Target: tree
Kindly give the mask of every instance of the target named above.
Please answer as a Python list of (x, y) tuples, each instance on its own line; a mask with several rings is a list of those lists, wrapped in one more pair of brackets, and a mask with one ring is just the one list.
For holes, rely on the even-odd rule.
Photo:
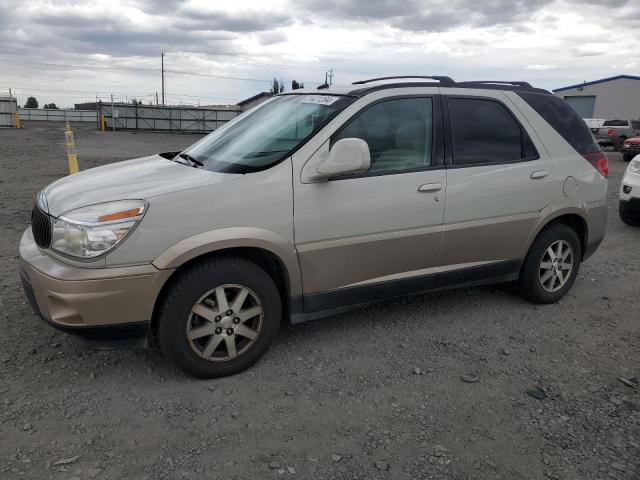
[(38, 102), (36, 98), (32, 96), (29, 96), (24, 106), (24, 108), (38, 108)]
[(301, 81), (300, 83), (295, 80), (292, 80), (292, 90), (300, 89), (304, 88), (304, 85)]
[(272, 86), (270, 91), (272, 94), (276, 94), (280, 92), (280, 86), (278, 81), (275, 77), (273, 80)]
[(44, 109), (58, 109), (58, 108), (55, 103), (44, 104)]

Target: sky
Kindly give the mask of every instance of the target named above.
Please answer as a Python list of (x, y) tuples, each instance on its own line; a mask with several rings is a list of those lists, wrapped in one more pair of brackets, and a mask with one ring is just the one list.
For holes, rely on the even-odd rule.
[(201, 105), (233, 103), (268, 89), (273, 78), (282, 79), (288, 90), (293, 79), (312, 87), (324, 82), (326, 72), (332, 68), (334, 84), (347, 84), (360, 79), (388, 75), (448, 75), (457, 80), (525, 80), (539, 87), (551, 89), (620, 74), (640, 75), (640, 7), (635, 0), (283, 0), (254, 1), (234, 0), (83, 0), (0, 0), (0, 95), (6, 95), (10, 87), (22, 104), (30, 94), (36, 97), (41, 105), (52, 102), (63, 107), (82, 101), (138, 98), (150, 103), (161, 92), (160, 53), (165, 52), (166, 102)]

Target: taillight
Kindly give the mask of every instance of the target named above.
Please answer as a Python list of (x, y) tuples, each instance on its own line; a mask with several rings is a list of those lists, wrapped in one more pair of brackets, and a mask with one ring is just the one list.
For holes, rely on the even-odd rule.
[(597, 152), (587, 153), (583, 153), (582, 156), (595, 168), (606, 178), (608, 177), (609, 169), (608, 163), (608, 159), (606, 155), (602, 150)]
[(610, 136), (614, 136), (614, 129), (610, 128), (609, 127), (607, 135)]

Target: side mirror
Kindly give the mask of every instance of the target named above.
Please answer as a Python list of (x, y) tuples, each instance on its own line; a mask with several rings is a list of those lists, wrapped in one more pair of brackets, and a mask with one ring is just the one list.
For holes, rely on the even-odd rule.
[(328, 157), (316, 168), (319, 175), (325, 178), (361, 172), (365, 172), (369, 170), (371, 164), (369, 148), (365, 140), (355, 138), (345, 138), (338, 141), (331, 147)]

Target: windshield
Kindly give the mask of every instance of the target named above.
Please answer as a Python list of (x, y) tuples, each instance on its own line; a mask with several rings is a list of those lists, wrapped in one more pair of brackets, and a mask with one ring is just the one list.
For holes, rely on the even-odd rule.
[(213, 132), (183, 152), (208, 170), (229, 173), (248, 173), (263, 170), (281, 161), (293, 150), (319, 130), (327, 121), (355, 99), (351, 97), (332, 95), (296, 95), (278, 96), (248, 112), (221, 128)]

